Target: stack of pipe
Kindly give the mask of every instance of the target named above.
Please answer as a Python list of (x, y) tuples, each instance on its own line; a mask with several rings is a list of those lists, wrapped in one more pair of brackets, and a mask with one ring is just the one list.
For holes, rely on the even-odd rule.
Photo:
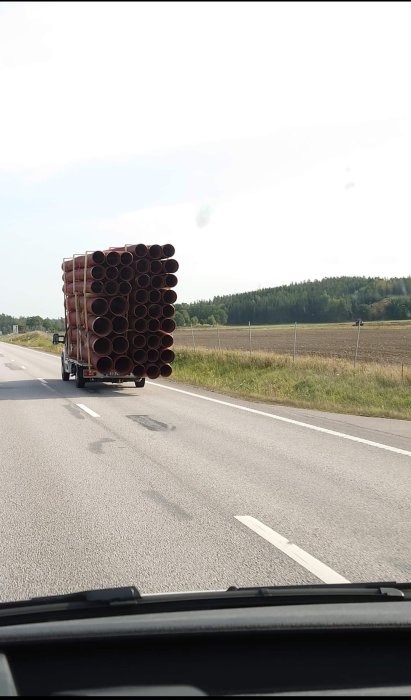
[(145, 377), (152, 379), (171, 376), (174, 357), (173, 340), (176, 291), (178, 263), (173, 257), (176, 249), (171, 244), (161, 245), (146, 245), (141, 243), (78, 255), (66, 259), (62, 262), (69, 357), (87, 364), (89, 368), (105, 375), (113, 373), (138, 379)]

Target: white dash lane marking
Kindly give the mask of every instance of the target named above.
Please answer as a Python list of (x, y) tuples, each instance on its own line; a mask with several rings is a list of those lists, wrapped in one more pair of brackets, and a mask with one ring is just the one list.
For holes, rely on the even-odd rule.
[(395, 453), (411, 457), (411, 451), (376, 442), (348, 434), (285, 417), (225, 401), (180, 389), (151, 381), (146, 381), (146, 383), (162, 389), (173, 391), (207, 401), (230, 407), (239, 410), (266, 417), (278, 421), (301, 427), (348, 440)]
[(290, 542), (285, 538), (252, 516), (233, 516), (240, 522), (252, 530), (307, 570), (309, 571), (322, 581), (329, 584), (349, 583), (349, 581), (320, 561), (312, 556), (296, 545)]
[(54, 391), (54, 389), (48, 385), (47, 381), (45, 379), (41, 378), (37, 378), (43, 385), (44, 386), (48, 388), (49, 390)]
[(101, 417), (98, 413), (94, 412), (94, 411), (83, 404), (77, 403), (76, 405), (81, 409), (87, 413), (91, 416), (96, 418)]

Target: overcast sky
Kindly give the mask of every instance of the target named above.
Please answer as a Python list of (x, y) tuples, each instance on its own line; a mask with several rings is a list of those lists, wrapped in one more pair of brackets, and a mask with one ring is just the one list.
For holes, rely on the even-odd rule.
[(235, 2), (201, 3), (9, 3), (0, 3), (0, 314), (62, 316), (61, 259), (76, 252), (136, 242), (173, 242), (179, 262), (179, 302), (310, 279), (346, 274), (400, 276), (411, 273), (411, 82), (411, 8), (409, 3), (362, 2), (350, 3)]

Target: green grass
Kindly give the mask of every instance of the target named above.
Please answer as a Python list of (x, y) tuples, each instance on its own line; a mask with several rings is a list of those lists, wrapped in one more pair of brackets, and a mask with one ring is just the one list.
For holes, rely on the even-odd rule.
[(250, 357), (248, 353), (240, 351), (227, 351), (178, 349), (171, 379), (235, 396), (272, 403), (341, 413), (396, 418), (411, 420), (411, 370), (405, 367), (403, 381), (399, 365), (362, 364), (354, 371), (352, 364), (343, 360), (325, 358), (297, 357), (295, 364), (288, 356), (263, 353), (255, 353)]
[(56, 354), (60, 354), (62, 349), (62, 345), (52, 345), (52, 336), (46, 333), (38, 331), (34, 331), (15, 335), (0, 337), (1, 341), (13, 344), (49, 352)]

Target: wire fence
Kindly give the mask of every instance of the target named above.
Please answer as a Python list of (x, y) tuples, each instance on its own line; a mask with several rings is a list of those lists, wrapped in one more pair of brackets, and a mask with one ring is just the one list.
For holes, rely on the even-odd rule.
[(389, 323), (373, 326), (359, 326), (346, 324), (330, 327), (324, 326), (310, 327), (293, 324), (289, 326), (255, 327), (250, 324), (245, 327), (194, 326), (176, 329), (174, 335), (176, 347), (208, 348), (221, 351), (230, 350), (242, 350), (251, 354), (261, 352), (289, 355), (296, 362), (300, 356), (325, 357), (352, 361), (354, 369), (358, 364), (371, 362), (398, 365), (402, 368), (411, 366), (411, 325), (397, 325)]

